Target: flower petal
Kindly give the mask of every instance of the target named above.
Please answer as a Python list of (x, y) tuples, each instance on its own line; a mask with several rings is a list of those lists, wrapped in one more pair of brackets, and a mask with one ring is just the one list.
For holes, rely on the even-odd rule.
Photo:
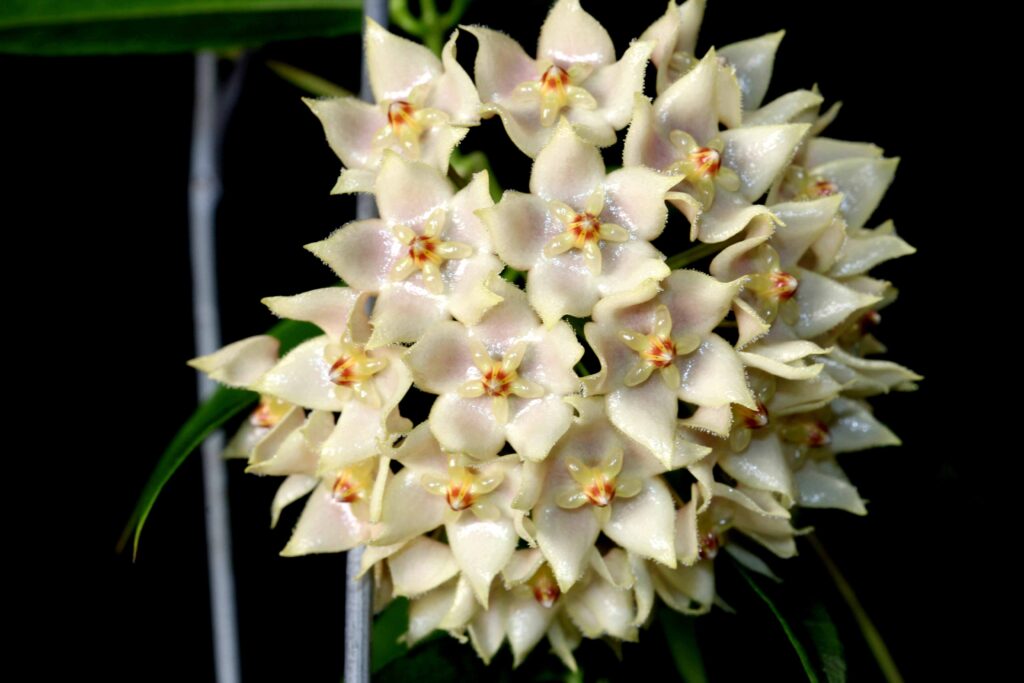
[(666, 484), (659, 478), (644, 479), (643, 489), (635, 496), (623, 499), (618, 497), (613, 503), (611, 517), (603, 527), (604, 533), (623, 548), (629, 551), (671, 567), (676, 565), (675, 538), (675, 510), (671, 494)]
[(866, 515), (867, 511), (856, 489), (849, 481), (840, 468), (833, 462), (809, 461), (793, 474), (798, 491), (797, 503), (803, 507), (816, 508), (836, 508), (858, 515)]
[(609, 418), (618, 429), (627, 434), (651, 451), (666, 468), (670, 465), (675, 447), (675, 433), (677, 424), (678, 404), (674, 391), (668, 387), (657, 377), (652, 376), (644, 383), (635, 387), (625, 387), (614, 390), (607, 397), (607, 409)]
[(794, 499), (793, 477), (780, 441), (776, 435), (770, 434), (766, 436), (753, 438), (745, 451), (738, 453), (726, 452), (718, 461), (718, 465), (728, 474), (742, 484), (757, 489), (779, 493), (784, 497), (784, 504)]
[(796, 298), (799, 308), (799, 317), (794, 327), (796, 333), (805, 338), (813, 338), (837, 326), (858, 310), (869, 307), (882, 300), (877, 296), (860, 293), (831, 279), (808, 270), (797, 269), (796, 275), (799, 282)]
[(829, 425), (830, 447), (833, 453), (840, 453), (858, 451), (876, 447), (901, 445), (900, 439), (870, 413), (870, 406), (863, 402), (837, 398), (831, 405), (833, 412), (837, 414), (837, 419)]
[(645, 166), (662, 172), (670, 167), (678, 158), (678, 151), (669, 141), (668, 136), (659, 129), (654, 108), (650, 101), (640, 93), (635, 93), (633, 101), (633, 109), (623, 148), (623, 165), (627, 167), (636, 166)]
[(834, 277), (848, 277), (867, 273), (873, 267), (888, 260), (916, 253), (916, 249), (893, 233), (871, 234), (847, 238), (829, 274)]
[(350, 465), (380, 453), (388, 439), (388, 434), (385, 424), (386, 413), (380, 408), (370, 406), (359, 400), (354, 400), (347, 403), (341, 413), (336, 426), (321, 447), (321, 471), (329, 471)]
[[(588, 555), (599, 535), (600, 527), (592, 510), (586, 507), (569, 510), (561, 508), (554, 502), (553, 496), (549, 496), (533, 509), (532, 515), (537, 528), (536, 540), (555, 576), (560, 589), (564, 593), (582, 578), (587, 562)], [(568, 480), (568, 475), (561, 479)]]
[(470, 512), (463, 511), (452, 521), (446, 524), (448, 542), (463, 576), (470, 584), (480, 604), (487, 610), (490, 587), (492, 581), (513, 556), (518, 540), (512, 521), (506, 517), (502, 516), (494, 520), (484, 520)]
[(287, 557), (316, 553), (341, 552), (352, 548), (369, 539), (370, 529), (369, 524), (357, 511), (356, 505), (336, 501), (328, 487), (322, 482), (309, 498), (289, 541), (280, 554)]
[(597, 100), (598, 106), (596, 111), (616, 130), (620, 130), (629, 123), (634, 104), (634, 94), (643, 92), (644, 79), (647, 62), (654, 47), (653, 42), (634, 41), (618, 62), (597, 69), (582, 85)]
[(406, 541), (422, 534), (430, 532), (444, 522), (445, 513), (448, 508), (443, 498), (429, 493), (422, 483), (423, 470), (415, 468), (407, 467), (395, 475), (388, 483), (384, 493), (380, 525), (372, 540), (375, 545), (389, 545)]
[(702, 406), (716, 407), (732, 403), (737, 403), (751, 409), (756, 409), (756, 402), (746, 382), (742, 360), (730, 344), (716, 334), (710, 334), (704, 340), (699, 348), (691, 354), (676, 362), (683, 378), (678, 396), (682, 400)]
[(743, 281), (739, 279), (732, 282), (719, 282), (710, 276), (698, 271), (686, 269), (674, 271), (663, 283), (664, 291), (658, 299), (667, 306), (671, 315), (673, 335), (694, 334), (703, 337), (709, 334), (728, 314), (733, 300), (739, 293)]
[(403, 245), (394, 237), (384, 221), (377, 219), (351, 222), (333, 232), (326, 240), (306, 245), (307, 249), (319, 258), (351, 287), (370, 292), (377, 292), (382, 286), (390, 281), (389, 275)]
[(825, 365), (825, 371), (836, 381), (842, 383), (845, 394), (851, 396), (869, 396), (894, 390), (910, 390), (915, 388), (914, 382), (923, 379), (920, 375), (896, 363), (890, 361), (859, 358), (836, 348), (827, 356), (823, 356), (816, 359)]
[(339, 412), (346, 404), (338, 392), (339, 387), (329, 380), (329, 364), (324, 357), (324, 348), (330, 341), (327, 336), (319, 336), (304, 342), (290, 352), (272, 369), (264, 375), (254, 388), (261, 393), (269, 394), (309, 409)]
[(667, 176), (648, 168), (638, 167), (628, 167), (614, 171), (608, 175), (604, 183), (606, 195), (606, 204), (603, 216), (609, 216), (612, 222), (618, 224), (627, 229), (638, 239), (650, 241), (660, 235), (668, 219), (668, 211), (665, 201), (665, 196), (669, 190), (680, 182), (681, 176)]
[(521, 402), (522, 406), (511, 419), (506, 430), (509, 443), (522, 458), (537, 461), (544, 459), (554, 445), (565, 433), (571, 424), (573, 413), (571, 406), (563, 401), (561, 397), (550, 394), (541, 398)]
[(491, 235), (497, 254), (512, 267), (521, 270), (530, 270), (542, 257), (544, 247), (550, 239), (564, 230), (564, 224), (550, 211), (546, 202), (537, 196), (510, 191), (506, 191), (499, 203), (492, 208), (481, 209), (478, 214)]
[(706, 143), (718, 134), (718, 117), (716, 103), (716, 87), (719, 65), (715, 50), (711, 49), (698, 64), (662, 93), (654, 102), (655, 117), (664, 131), (681, 130), (690, 134), (700, 143)]
[(743, 109), (747, 111), (757, 109), (761, 104), (767, 90), (771, 78), (776, 52), (785, 32), (779, 31), (755, 38), (742, 41), (725, 46), (719, 52), (736, 71), (736, 75), (742, 92)]
[(621, 640), (632, 641), (637, 640), (637, 629), (634, 624), (636, 614), (632, 596), (632, 591), (617, 587), (603, 580), (592, 580), (587, 585), (565, 597), (565, 608), (573, 622), (587, 638), (599, 638), (608, 634)]
[(843, 195), (842, 210), (850, 229), (863, 227), (877, 207), (893, 179), (899, 159), (850, 158), (829, 162), (811, 169), (811, 173), (831, 181), (836, 184)]
[(295, 408), (271, 430), (263, 440), (254, 447), (246, 472), (263, 475), (282, 476), (297, 474), (315, 475), (320, 446), (329, 435), (334, 427), (333, 413), (321, 411), (313, 411), (307, 420), (302, 409)]
[(502, 301), (502, 297), (494, 292), (488, 285), (497, 279), (504, 265), (493, 254), (481, 253), (475, 256), (457, 261), (451, 266), (442, 271), (443, 276), (450, 277), (448, 284), (449, 290), (447, 306), (453, 317), (467, 325), (477, 324), (483, 315), (494, 306)]
[(528, 302), (525, 293), (514, 285), (498, 278), (491, 285), (494, 292), (502, 298), (501, 302), (487, 311), (479, 323), (472, 328), (472, 336), (482, 341), (493, 358), (503, 356), (521, 340), (529, 339), (532, 341), (540, 323)]
[(604, 27), (593, 17), (582, 9), (578, 0), (558, 0), (547, 16), (540, 33), (537, 52), (538, 59), (547, 59), (565, 68), (575, 64), (586, 64), (594, 66), (609, 64), (615, 60), (615, 49), (610, 37)]
[(695, 212), (692, 200), (686, 193), (669, 193), (669, 201), (688, 217), (691, 223), (690, 240), (699, 240), (706, 243), (717, 243), (727, 240), (750, 226), (750, 233), (768, 232), (777, 219), (766, 206), (759, 204), (751, 204), (739, 194), (720, 189), (716, 193), (715, 200), (709, 210)]
[(852, 158), (871, 158), (880, 159), (884, 153), (882, 148), (870, 143), (854, 142), (818, 136), (810, 140), (801, 154), (801, 160), (806, 167), (815, 167), (833, 161)]
[(459, 569), (451, 550), (446, 544), (422, 536), (414, 539), (387, 560), (393, 585), (393, 592), (395, 596), (416, 597), (441, 585), (458, 574)]
[(657, 567), (652, 571), (652, 576), (657, 593), (670, 608), (685, 614), (702, 614), (709, 611), (714, 600), (715, 588), (712, 560), (704, 560), (692, 566), (681, 565), (673, 569)]
[(490, 397), (466, 398), (452, 394), (443, 394), (434, 402), (430, 415), (431, 431), (446, 450), (465, 453), (477, 458), (489, 458), (497, 454), (505, 443), (505, 429), (495, 418)]
[(505, 617), (507, 609), (504, 601), (496, 601), (496, 605), (490, 609), (478, 610), (468, 626), (468, 631), (473, 648), (484, 663), (488, 665), (499, 649), (505, 637)]
[(555, 607), (545, 607), (527, 592), (511, 591), (507, 593), (508, 606), (505, 627), (514, 658), (513, 667), (518, 666), (543, 637), (547, 631), (557, 611)]
[(801, 89), (787, 93), (754, 111), (745, 112), (743, 120), (744, 125), (756, 126), (813, 120), (820, 106), (824, 101), (820, 93)]
[(322, 123), (329, 146), (348, 169), (376, 169), (380, 162), (380, 149), (374, 145), (374, 136), (389, 123), (385, 114), (378, 106), (362, 101), (354, 97), (337, 97), (316, 99), (302, 98), (304, 102)]
[(477, 38), (479, 45), (475, 59), (474, 74), (476, 85), (483, 102), (498, 102), (512, 94), (518, 85), (524, 82), (538, 80), (541, 74), (536, 62), (527, 54), (518, 43), (506, 34), (480, 26), (466, 26), (466, 30)]
[(471, 376), (467, 373), (473, 366), (473, 358), (468, 345), (469, 336), (467, 328), (461, 324), (453, 321), (446, 321), (432, 327), (408, 350), (407, 361), (415, 379), (417, 387), (424, 391), (437, 394), (454, 393)]
[(283, 318), (310, 322), (317, 325), (332, 339), (342, 339), (348, 330), (351, 321), (354, 327), (353, 336), (358, 340), (368, 330), (366, 316), (367, 295), (349, 287), (328, 287), (290, 296), (265, 297), (262, 301), (274, 315)]
[(430, 91), (424, 104), (425, 107), (438, 109), (447, 113), (452, 123), (458, 125), (477, 125), (480, 121), (480, 99), (475, 86), (472, 80), (456, 59), (456, 42), (460, 32), (456, 29), (452, 33), (444, 47), (441, 56), (444, 73), (433, 81)]
[(279, 340), (266, 334), (247, 338), (230, 344), (211, 354), (189, 360), (188, 365), (209, 375), (211, 379), (232, 387), (250, 388), (278, 362)]
[(367, 350), (396, 343), (417, 341), (430, 329), (439, 323), (448, 319), (445, 297), (431, 292), (422, 283), (422, 279), (415, 275), (406, 280), (384, 284), (374, 304), (372, 320), (373, 332), (366, 346)]
[(567, 119), (561, 118), (550, 141), (537, 156), (532, 169), (530, 181), (530, 192), (548, 201), (555, 200), (563, 202), (578, 210), (583, 208), (591, 194), (600, 186), (605, 177), (605, 168), (599, 149), (581, 140)]
[(406, 99), (414, 87), (432, 81), (442, 74), (442, 64), (430, 49), (422, 45), (397, 36), (389, 32), (372, 19), (367, 19), (364, 40), (366, 55), (367, 70), (375, 100), (381, 102)]
[(773, 205), (772, 210), (781, 222), (773, 238), (772, 245), (779, 253), (781, 267), (786, 270), (796, 265), (804, 255), (822, 236), (836, 220), (842, 199), (841, 195), (833, 195), (813, 200), (788, 202)]
[(799, 144), (809, 129), (809, 124), (800, 123), (760, 126), (746, 126), (723, 131), (721, 137), (724, 143), (723, 164), (737, 173), (741, 182), (740, 194), (752, 203), (764, 195), (793, 159)]
[(277, 489), (271, 507), (271, 528), (276, 527), (281, 513), (285, 507), (307, 495), (320, 483), (317, 477), (302, 475), (291, 475), (286, 478)]
[(375, 188), (380, 217), (387, 222), (389, 227), (394, 225), (417, 226), (423, 223), (430, 214), (439, 208), (446, 208), (453, 195), (449, 181), (435, 168), (427, 164), (408, 160), (394, 153), (387, 153), (378, 173)]

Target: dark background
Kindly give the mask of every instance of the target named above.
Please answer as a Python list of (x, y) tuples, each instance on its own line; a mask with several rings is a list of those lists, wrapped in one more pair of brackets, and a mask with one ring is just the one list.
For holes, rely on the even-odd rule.
[[(157, 456), (194, 407), (194, 374), (183, 362), (193, 355), (187, 232), (187, 198), (193, 66), (190, 56), (53, 59), (0, 56), (6, 86), (2, 112), (10, 217), (7, 267), (28, 270), (13, 283), (10, 340), (19, 403), (31, 414), (29, 446), (16, 449), (16, 492), (29, 497), (8, 521), (44, 548), (46, 567), (14, 601), (28, 598), (23, 637), (50, 653), (42, 665), (99, 673), (107, 680), (207, 680), (213, 678), (199, 457), (190, 459), (165, 490), (150, 516), (137, 562), (113, 552), (115, 541)], [(891, 2), (744, 3), (714, 0), (705, 19), (699, 50), (786, 27), (768, 99), (818, 82), (828, 104), (838, 99), (845, 105), (829, 136), (873, 141), (903, 160), (891, 191), (871, 225), (890, 217), (919, 253), (878, 270), (901, 289), (900, 301), (883, 312), (882, 336), (891, 356), (927, 376), (919, 392), (879, 398), (876, 413), (904, 439), (904, 447), (842, 456), (842, 463), (870, 505), (867, 519), (825, 511), (811, 520), (874, 619), (908, 681), (952, 677), (986, 667), (980, 644), (988, 622), (977, 604), (999, 587), (982, 585), (993, 557), (986, 540), (981, 457), (1004, 456), (988, 442), (1007, 433), (1008, 410), (981, 418), (983, 401), (970, 392), (972, 359), (1000, 360), (976, 334), (997, 333), (982, 306), (979, 235), (997, 223), (971, 200), (989, 190), (982, 104), (969, 96), (975, 90), (949, 71), (961, 56), (911, 15), (898, 17)], [(218, 241), (224, 342), (261, 332), (274, 322), (258, 299), (331, 284), (334, 276), (302, 248), (353, 217), (353, 199), (328, 195), (340, 167), (298, 91), (265, 68), (265, 59), (280, 59), (357, 90), (360, 39), (354, 37), (267, 46), (253, 53), (225, 143)], [(278, 481), (247, 476), (233, 463), (230, 484), (244, 679), (338, 681), (341, 669), (343, 556), (278, 558), (298, 509), (269, 531), (269, 503)], [(716, 614), (697, 624), (711, 680), (800, 680), (800, 666), (775, 623), (735, 580), (723, 575), (720, 591), (743, 615)], [(808, 546), (799, 560), (775, 566), (792, 586), (824, 595), (844, 637), (852, 681), (880, 679), (865, 647)], [(505, 29), (531, 50), (548, 2), (503, 3), (476, 1), (463, 20)], [(525, 190), (529, 165), (494, 120), (469, 134), (466, 149), (488, 148), (502, 185)], [(619, 51), (665, 10), (663, 1), (583, 4), (611, 31)], [(620, 665), (595, 643), (580, 656), (594, 663), (586, 679), (638, 672), (636, 646), (626, 646)], [(467, 35), (460, 40), (461, 55), (472, 56), (475, 42)], [(530, 659), (535, 671), (547, 658), (542, 644)], [(644, 662), (668, 673), (668, 659)], [(964, 17), (953, 31), (972, 33)]]

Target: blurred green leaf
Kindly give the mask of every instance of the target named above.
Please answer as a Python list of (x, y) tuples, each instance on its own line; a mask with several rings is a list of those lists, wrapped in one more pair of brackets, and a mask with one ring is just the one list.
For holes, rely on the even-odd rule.
[(708, 680), (699, 646), (696, 637), (694, 621), (694, 617), (684, 615), (664, 606), (658, 613), (658, 618), (668, 642), (670, 651), (678, 672), (685, 683), (707, 683)]
[(65, 55), (178, 52), (207, 48), (245, 47), (273, 41), (316, 36), (331, 36), (358, 32), (361, 28), (361, 0), (3, 0), (0, 4), (0, 52), (43, 55)]
[[(222, 387), (198, 408), (177, 433), (158, 461), (143, 490), (118, 543), (117, 550), (122, 551), (134, 534), (133, 556), (137, 554), (139, 541), (143, 527), (157, 498), (166, 484), (189, 455), (213, 432), (228, 420), (256, 402), (258, 395), (254, 392)], [(294, 321), (281, 321), (267, 333), (280, 340), (283, 354), (301, 342), (321, 333), (317, 327), (309, 323)]]
[(809, 635), (817, 655), (821, 669), (828, 683), (845, 683), (847, 670), (843, 646), (837, 629), (826, 609), (820, 602), (815, 602), (809, 608), (808, 612), (802, 619), (802, 623)]
[(408, 647), (398, 640), (408, 629), (408, 600), (404, 598), (397, 598), (374, 619), (371, 643), (371, 673), (376, 673), (393, 661), (401, 657), (408, 651)]

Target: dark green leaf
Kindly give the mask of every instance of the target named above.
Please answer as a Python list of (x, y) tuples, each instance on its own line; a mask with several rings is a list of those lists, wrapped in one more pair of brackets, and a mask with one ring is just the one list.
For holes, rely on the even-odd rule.
[(844, 649), (836, 627), (824, 606), (819, 602), (815, 602), (809, 609), (808, 613), (802, 620), (804, 626), (817, 653), (820, 666), (828, 683), (846, 683), (846, 663), (844, 655)]
[(814, 668), (810, 657), (791, 626), (771, 599), (742, 565), (735, 563), (736, 568), (759, 598), (768, 606), (785, 633), (790, 643), (800, 660), (808, 680), (814, 683), (819, 683), (819, 678)]
[[(215, 392), (213, 396), (202, 404), (177, 433), (158, 461), (143, 490), (118, 544), (118, 550), (122, 550), (134, 533), (133, 555), (137, 554), (139, 539), (146, 520), (157, 498), (166, 484), (189, 455), (214, 431), (231, 418), (255, 402), (259, 396), (255, 393), (237, 389), (222, 387)], [(294, 348), (297, 344), (320, 333), (318, 328), (308, 323), (293, 321), (281, 321), (267, 333), (280, 339), (282, 354)]]
[(685, 683), (707, 683), (708, 679), (705, 671), (700, 649), (697, 642), (694, 624), (695, 618), (681, 614), (669, 608), (661, 608), (658, 613), (658, 618), (668, 642), (670, 651), (678, 672)]
[(361, 27), (361, 0), (3, 0), (0, 4), (0, 52), (47, 55), (142, 53), (191, 51), (202, 48), (228, 48), (258, 45), (266, 42), (314, 36), (330, 36), (358, 32)]
[(404, 655), (408, 650), (407, 646), (397, 640), (408, 630), (408, 600), (404, 598), (397, 598), (374, 619), (371, 642), (371, 673), (376, 673), (388, 664)]

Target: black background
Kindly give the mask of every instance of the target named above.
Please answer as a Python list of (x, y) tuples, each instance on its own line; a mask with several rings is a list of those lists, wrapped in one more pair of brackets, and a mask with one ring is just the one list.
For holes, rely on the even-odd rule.
[[(26, 502), (8, 510), (15, 548), (39, 544), (45, 549), (30, 591), (10, 591), (16, 603), (26, 600), (21, 638), (43, 648), (42, 666), (100, 673), (105, 680), (207, 680), (213, 678), (199, 458), (192, 458), (169, 484), (150, 516), (137, 563), (113, 553), (114, 543), (158, 454), (194, 407), (194, 373), (183, 364), (193, 353), (186, 207), (192, 100), (192, 59), (187, 56), (63, 58), (0, 57), (6, 88), (2, 115), (11, 220), (7, 253), (10, 327), (8, 333), (18, 414), (31, 414), (11, 432), (28, 431), (27, 445), (13, 448), (15, 490)], [(981, 255), (993, 244), (979, 241), (998, 225), (973, 198), (990, 190), (983, 105), (952, 69), (964, 57), (912, 15), (898, 16), (891, 2), (746, 3), (711, 1), (700, 50), (786, 27), (769, 98), (817, 82), (827, 100), (845, 102), (829, 136), (875, 142), (902, 160), (894, 185), (871, 225), (890, 217), (919, 253), (878, 270), (901, 289), (900, 301), (884, 311), (881, 335), (893, 357), (927, 376), (919, 392), (879, 398), (876, 413), (904, 439), (904, 447), (843, 456), (842, 463), (871, 505), (867, 519), (838, 512), (817, 514), (812, 521), (874, 618), (907, 679), (952, 678), (990, 661), (978, 645), (988, 623), (978, 604), (994, 587), (981, 581), (997, 558), (987, 542), (981, 474), (989, 457), (1010, 457), (990, 441), (1005, 434), (1013, 415), (972, 393), (972, 359), (1000, 360), (982, 339), (998, 332), (986, 311)], [(218, 242), (224, 341), (260, 332), (274, 322), (258, 299), (331, 284), (333, 275), (302, 248), (353, 217), (353, 199), (328, 195), (340, 167), (296, 90), (263, 67), (265, 59), (280, 59), (357, 90), (360, 41), (355, 37), (268, 46), (252, 54), (243, 90), (225, 140)], [(278, 558), (296, 511), (270, 532), (268, 507), (278, 481), (247, 476), (234, 464), (230, 478), (244, 680), (339, 680), (341, 666), (343, 557)], [(775, 623), (733, 583), (724, 597), (752, 617), (717, 614), (698, 626), (712, 680), (800, 680), (799, 666)], [(531, 50), (548, 2), (476, 1), (463, 20), (505, 29)], [(467, 149), (487, 148), (503, 186), (525, 189), (529, 165), (493, 120), (469, 134)], [(657, 2), (583, 3), (611, 32), (620, 51), (665, 9)], [(832, 599), (848, 652), (851, 680), (879, 679), (854, 626)], [(802, 559), (776, 567), (794, 585), (825, 594), (832, 590), (807, 547)], [(588, 649), (603, 669), (588, 671), (587, 680), (638, 672), (639, 656), (627, 645), (623, 664)], [(470, 57), (476, 47), (466, 34), (459, 50)], [(969, 17), (948, 30), (970, 35)], [(532, 659), (543, 665), (543, 644)]]

